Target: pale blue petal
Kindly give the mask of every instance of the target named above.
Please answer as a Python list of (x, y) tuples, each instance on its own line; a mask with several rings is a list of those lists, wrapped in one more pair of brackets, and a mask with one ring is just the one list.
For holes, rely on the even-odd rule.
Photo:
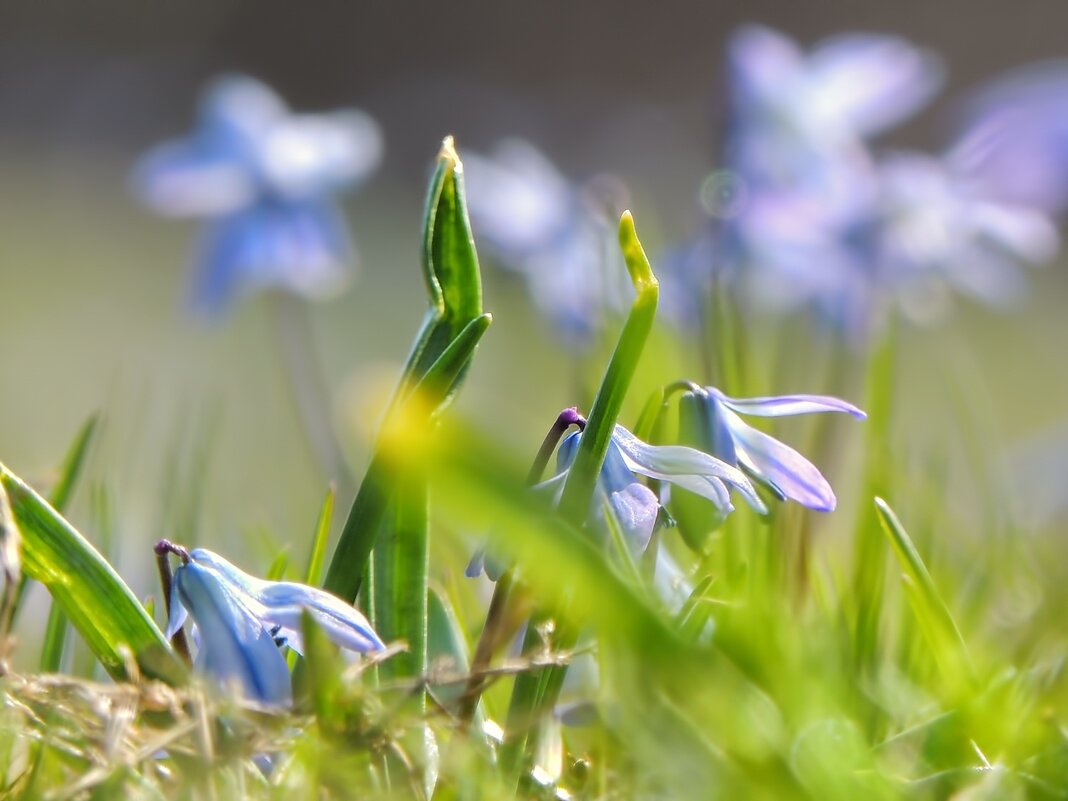
[(293, 200), (309, 199), (350, 186), (365, 179), (379, 164), (383, 150), (383, 138), (379, 126), (369, 115), (358, 111), (344, 111), (328, 114), (291, 116), (277, 123), (258, 140), (258, 168), (269, 189), (281, 197)]
[(762, 105), (790, 102), (791, 92), (796, 89), (803, 65), (803, 54), (794, 42), (776, 31), (762, 26), (749, 25), (736, 30), (730, 39), (728, 49), (728, 61), (733, 92), (742, 103), (755, 103)]
[(165, 635), (168, 640), (172, 639), (177, 632), (181, 629), (188, 617), (188, 611), (183, 604), (181, 600), (181, 595), (178, 590), (177, 583), (172, 581), (169, 603), (170, 607), (169, 615)]
[(191, 562), (176, 569), (175, 578), (183, 603), (197, 623), (200, 634), (200, 649), (197, 659), (197, 668), (208, 673), (225, 686), (236, 683), (249, 698), (265, 703), (288, 705), (292, 700), (290, 676), (287, 663), (270, 634), (218, 571)]
[(653, 532), (660, 507), (657, 497), (647, 486), (634, 482), (620, 490), (607, 493), (608, 503), (614, 517), (634, 554), (644, 553)]
[(654, 446), (644, 443), (620, 425), (616, 425), (613, 438), (630, 470), (652, 478), (670, 482), (713, 501), (718, 506), (729, 511), (731, 504), (723, 505), (723, 482), (729, 484), (739, 491), (753, 509), (762, 513), (766, 512), (766, 507), (755, 491), (747, 477), (739, 470), (706, 453), (684, 446)]
[(301, 614), (306, 610), (328, 638), (338, 646), (354, 652), (362, 653), (382, 650), (385, 646), (367, 620), (355, 607), (326, 591), (291, 582), (265, 582), (254, 597), (263, 605), (262, 618), (265, 622), (286, 630), (289, 646), (295, 650), (301, 651)]
[(205, 549), (196, 549), (191, 552), (192, 561), (222, 574), (235, 594), (239, 594), (244, 602), (268, 628), (280, 627), (279, 634), (285, 637), (289, 646), (295, 650), (301, 651), (302, 638), (301, 613), (306, 609), (331, 641), (343, 648), (358, 652), (381, 650), (384, 645), (367, 620), (355, 607), (327, 591), (299, 583), (266, 581), (247, 574), (219, 555)]
[(477, 548), (468, 563), (465, 569), (465, 577), (470, 578), (478, 578), (485, 570), (485, 546)]
[(133, 177), (133, 187), (141, 201), (158, 213), (171, 216), (214, 216), (232, 213), (246, 206), (254, 200), (257, 189), (256, 184), (246, 165), (229, 153), (204, 147), (200, 142), (194, 140), (169, 143), (153, 149), (141, 161), (135, 169)]
[(829, 484), (816, 467), (796, 451), (768, 435), (750, 426), (728, 409), (724, 409), (723, 413), (734, 434), (740, 464), (772, 484), (788, 498), (817, 511), (833, 511), (836, 505), (836, 498)]
[(714, 387), (708, 387), (707, 391), (716, 398), (725, 406), (741, 414), (763, 417), (780, 417), (801, 414), (827, 412), (845, 412), (859, 419), (866, 419), (866, 413), (848, 402), (829, 396), (801, 394), (783, 396), (740, 399), (728, 397)]
[(813, 88), (812, 113), (845, 121), (860, 135), (869, 136), (882, 132), (913, 115), (933, 97), (943, 82), (944, 70), (939, 59), (932, 53), (895, 36), (868, 34), (845, 34), (822, 42), (811, 51), (808, 61)]

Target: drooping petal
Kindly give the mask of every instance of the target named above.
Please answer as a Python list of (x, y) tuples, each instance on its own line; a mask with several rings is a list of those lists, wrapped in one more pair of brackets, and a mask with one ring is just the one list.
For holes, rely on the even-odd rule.
[(170, 607), (167, 626), (165, 631), (165, 635), (168, 640), (172, 639), (179, 629), (181, 629), (188, 617), (188, 612), (181, 600), (181, 594), (178, 590), (177, 582), (172, 581), (169, 603)]
[(279, 628), (278, 634), (285, 637), (287, 645), (298, 652), (302, 650), (301, 613), (305, 609), (322, 629), (329, 639), (342, 648), (362, 653), (382, 649), (384, 645), (367, 620), (355, 607), (332, 594), (323, 590), (299, 583), (266, 581), (247, 574), (219, 555), (206, 549), (194, 549), (190, 555), (193, 562), (222, 574), (234, 593), (240, 595), (244, 602), (265, 625)]
[(741, 414), (763, 417), (778, 417), (809, 413), (832, 412), (845, 412), (859, 419), (866, 419), (866, 413), (848, 402), (829, 396), (801, 394), (772, 397), (763, 397), (740, 399), (728, 397), (714, 387), (708, 387), (707, 391), (714, 396), (725, 406)]
[(788, 498), (816, 511), (833, 511), (836, 505), (836, 498), (830, 485), (815, 466), (799, 453), (765, 433), (750, 426), (728, 409), (723, 409), (723, 413), (734, 435), (740, 463), (773, 484)]
[(608, 506), (634, 554), (643, 554), (649, 542), (656, 523), (660, 505), (656, 495), (647, 487), (635, 481), (622, 489), (607, 494)]
[(285, 631), (288, 645), (298, 652), (302, 651), (301, 614), (306, 610), (328, 638), (338, 646), (357, 653), (363, 653), (382, 650), (385, 646), (366, 618), (356, 608), (328, 592), (301, 584), (289, 582), (265, 582), (255, 599), (263, 605), (263, 620)]
[[(696, 449), (683, 446), (655, 446), (644, 443), (620, 425), (616, 425), (613, 438), (629, 468), (634, 472), (664, 481), (670, 482), (716, 502), (722, 502), (721, 492), (725, 482), (739, 491), (754, 510), (764, 513), (766, 508), (746, 476), (740, 470)], [(731, 509), (729, 502), (725, 509)]]
[(224, 685), (237, 684), (247, 697), (264, 703), (286, 705), (292, 701), (290, 676), (287, 664), (269, 632), (220, 572), (190, 561), (176, 570), (175, 579), (183, 603), (196, 622), (200, 633), (200, 649), (197, 659), (197, 668), (211, 675)]

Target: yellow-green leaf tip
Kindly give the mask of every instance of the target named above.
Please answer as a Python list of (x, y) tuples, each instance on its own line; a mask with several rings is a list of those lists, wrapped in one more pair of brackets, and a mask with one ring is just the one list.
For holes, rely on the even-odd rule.
[(648, 288), (658, 288), (658, 281), (653, 271), (636, 232), (633, 216), (628, 209), (622, 213), (619, 228), (619, 241), (632, 282), (639, 293)]

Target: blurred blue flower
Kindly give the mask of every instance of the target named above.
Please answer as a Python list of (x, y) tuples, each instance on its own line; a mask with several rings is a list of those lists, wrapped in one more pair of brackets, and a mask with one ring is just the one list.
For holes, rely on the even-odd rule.
[(813, 395), (796, 395), (742, 399), (730, 398), (714, 387), (693, 387), (686, 394), (691, 405), (701, 415), (703, 447), (725, 463), (736, 466), (753, 478), (765, 485), (783, 500), (790, 499), (816, 511), (832, 511), (836, 505), (836, 498), (830, 485), (815, 466), (799, 453), (765, 433), (746, 424), (739, 415), (778, 417), (821, 412), (843, 412), (865, 420), (865, 413), (853, 405), (833, 397)]
[(839, 35), (820, 42), (807, 53), (782, 34), (761, 26), (746, 26), (732, 35), (728, 48), (728, 75), (731, 113), (726, 159), (728, 168), (740, 176), (749, 192), (805, 187), (837, 202), (848, 202), (854, 193), (854, 169), (869, 159), (863, 142), (908, 118), (927, 103), (942, 83), (942, 69), (936, 57), (898, 37), (856, 33)]
[(134, 172), (134, 187), (145, 204), (166, 216), (207, 218), (193, 279), (192, 304), (200, 311), (217, 314), (239, 297), (261, 289), (276, 288), (312, 298), (326, 297), (342, 287), (355, 254), (345, 225), (332, 196), (366, 178), (381, 160), (382, 140), (378, 125), (366, 114), (356, 111), (300, 115), (291, 113), (274, 91), (250, 77), (230, 76), (215, 80), (203, 94), (197, 128), (187, 138), (162, 144), (146, 154)]
[(248, 575), (217, 554), (205, 549), (195, 549), (183, 556), (183, 563), (175, 570), (170, 602), (170, 616), (166, 632), (169, 639), (179, 630), (189, 615), (194, 619), (199, 646), (196, 667), (225, 685), (236, 684), (248, 698), (264, 703), (283, 705), (291, 701), (290, 677), (287, 663), (279, 648), (283, 644), (298, 652), (303, 650), (301, 615), (306, 611), (331, 641), (343, 648), (360, 653), (382, 650), (385, 646), (360, 612), (332, 594), (303, 584), (267, 581)]
[(998, 78), (977, 90), (964, 106), (960, 129), (949, 153), (955, 166), (981, 184), (986, 194), (1001, 200), (1052, 213), (1062, 213), (1068, 210), (1068, 107), (1063, 100), (1068, 94), (1068, 59), (1026, 65)]
[(607, 311), (625, 309), (632, 292), (615, 240), (615, 214), (625, 206), (618, 181), (603, 175), (580, 186), (573, 185), (532, 144), (517, 138), (501, 141), (490, 156), (465, 152), (464, 159), (468, 206), (475, 235), (501, 265), (524, 277), (536, 307), (565, 338), (581, 343), (598, 331)]
[(1008, 306), (1026, 293), (1026, 283), (1018, 267), (1019, 263), (1041, 264), (1054, 258), (1060, 242), (1055, 224), (1041, 210), (991, 196), (989, 185), (960, 170), (951, 157), (940, 158), (918, 153), (894, 153), (879, 161), (878, 218), (870, 228), (878, 238), (872, 254), (881, 271), (882, 281), (903, 311), (915, 320), (931, 319), (945, 304), (949, 290), (968, 295), (993, 306)]

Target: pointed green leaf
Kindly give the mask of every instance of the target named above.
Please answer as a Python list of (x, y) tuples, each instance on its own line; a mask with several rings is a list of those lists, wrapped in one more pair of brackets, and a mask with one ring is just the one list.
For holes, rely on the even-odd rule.
[(122, 579), (93, 546), (42, 498), (0, 463), (0, 486), (7, 494), (13, 516), (22, 534), (24, 571), (30, 577), (44, 584), (107, 671), (121, 679), (126, 673), (120, 647), (129, 646), (144, 674), (178, 682), (185, 672), (161, 632)]

